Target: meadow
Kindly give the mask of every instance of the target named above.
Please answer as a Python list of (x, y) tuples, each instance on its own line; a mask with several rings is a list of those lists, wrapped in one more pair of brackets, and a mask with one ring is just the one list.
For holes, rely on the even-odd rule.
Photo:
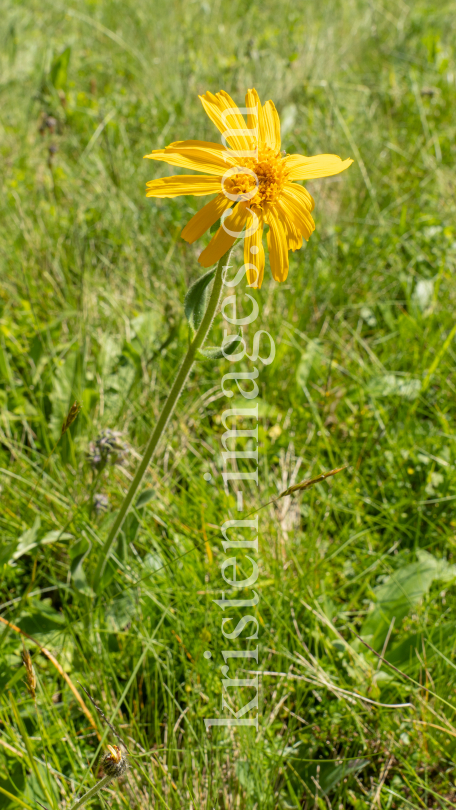
[[(455, 3), (447, 0), (324, 0), (315, 6), (302, 0), (167, 0), (82, 0), (72, 3), (3, 0), (0, 22), (0, 278), (0, 808), (68, 808), (98, 781), (100, 754), (116, 740), (83, 691), (88, 691), (130, 749), (130, 769), (86, 806), (95, 808), (350, 809), (456, 808), (456, 517), (455, 190), (456, 118)], [(142, 160), (144, 155), (177, 139), (219, 140), (197, 96), (225, 88), (240, 106), (249, 87), (275, 102), (281, 118), (283, 150), (300, 154), (334, 153), (355, 163), (342, 175), (305, 183), (315, 199), (316, 232), (291, 258), (287, 282), (274, 283), (267, 263), (263, 287), (251, 293), (260, 306), (259, 326), (275, 337), (276, 360), (261, 370), (259, 398), (259, 487), (244, 486), (245, 509), (252, 513), (291, 484), (347, 464), (343, 473), (258, 510), (259, 530), (259, 728), (205, 728), (204, 718), (222, 716), (222, 650), (239, 646), (221, 633), (222, 552), (220, 524), (238, 516), (235, 498), (222, 487), (222, 413), (228, 406), (219, 382), (231, 369), (229, 360), (199, 359), (97, 587), (93, 578), (101, 550), (189, 341), (183, 302), (188, 287), (203, 272), (196, 259), (210, 235), (189, 246), (179, 234), (203, 202), (197, 198), (146, 199), (145, 181), (171, 173), (165, 165)], [(36, 676), (35, 698), (27, 691), (24, 641)], [(60, 429), (76, 399), (83, 407), (63, 437)], [(219, 346), (225, 324), (218, 314), (208, 342)]]

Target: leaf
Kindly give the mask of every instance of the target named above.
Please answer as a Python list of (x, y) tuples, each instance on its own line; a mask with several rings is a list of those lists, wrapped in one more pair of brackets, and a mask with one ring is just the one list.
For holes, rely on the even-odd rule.
[(142, 374), (141, 354), (140, 354), (131, 343), (125, 342), (122, 350), (122, 354), (130, 360), (134, 365), (138, 373)]
[(147, 488), (140, 494), (136, 503), (136, 508), (139, 509), (144, 507), (148, 503), (155, 497), (155, 491), (151, 488)]
[(67, 46), (58, 56), (54, 58), (50, 72), (50, 80), (56, 90), (62, 89), (66, 88), (68, 68), (71, 52), (71, 47)]
[(360, 635), (370, 639), (371, 646), (378, 650), (382, 645), (393, 617), (398, 625), (410, 611), (428, 592), (434, 580), (440, 580), (449, 581), (456, 578), (456, 566), (451, 565), (445, 560), (438, 560), (426, 551), (418, 551), (418, 561), (399, 568), (390, 575), (385, 582), (375, 588), (375, 603), (373, 609), (366, 619), (362, 627)]
[(150, 310), (134, 318), (131, 322), (131, 326), (135, 333), (136, 340), (138, 341), (143, 349), (150, 347), (155, 342), (160, 328), (161, 320), (159, 313), (152, 310)]
[(215, 233), (220, 227), (221, 223), (221, 219), (220, 218), (211, 226), (210, 231), (211, 234)]
[(367, 387), (368, 393), (376, 397), (389, 396), (396, 395), (410, 401), (415, 399), (419, 396), (421, 389), (421, 380), (403, 377), (399, 377), (393, 374), (390, 374), (372, 378)]
[(340, 781), (349, 775), (358, 772), (364, 768), (369, 764), (369, 760), (358, 759), (345, 762), (339, 765), (331, 765), (323, 763), (320, 769), (319, 783), (323, 793), (323, 795), (327, 795), (331, 789), (335, 787)]
[(97, 360), (97, 367), (102, 378), (105, 379), (112, 371), (121, 353), (121, 345), (118, 339), (110, 335), (103, 333), (100, 339), (100, 348)]
[(17, 559), (36, 545), (36, 539), (41, 523), (40, 517), (36, 517), (33, 526), (25, 531), (18, 539), (15, 553), (13, 555), (12, 559)]
[(46, 534), (38, 541), (37, 536), (40, 526), (40, 518), (37, 517), (32, 528), (23, 533), (19, 539), (16, 549), (13, 554), (11, 559), (15, 561), (24, 555), (35, 549), (44, 545), (53, 543), (59, 540), (65, 540), (72, 539), (73, 535), (58, 530), (54, 530)]
[(434, 281), (430, 279), (420, 279), (417, 283), (411, 298), (417, 303), (420, 310), (424, 313), (432, 301), (434, 290)]
[(196, 332), (200, 325), (206, 309), (207, 295), (207, 288), (215, 274), (217, 268), (213, 268), (200, 277), (199, 279), (190, 286), (185, 297), (184, 304), (185, 315), (193, 331)]
[(136, 605), (133, 597), (131, 593), (127, 591), (126, 593), (113, 600), (111, 604), (106, 609), (105, 613), (108, 629), (112, 632), (118, 632), (124, 629), (126, 625), (130, 624), (136, 612)]
[(311, 340), (302, 354), (296, 373), (296, 381), (298, 385), (302, 386), (306, 384), (314, 363), (318, 359), (322, 352), (321, 342), (317, 340)]
[(100, 581), (96, 590), (97, 595), (101, 593), (109, 584), (115, 576), (117, 572), (117, 564), (110, 558), (107, 559), (102, 577)]
[(6, 544), (3, 544), (0, 548), (0, 566), (10, 563), (12, 559), (17, 546), (17, 539)]
[(87, 537), (82, 537), (70, 550), (70, 557), (71, 561), (70, 568), (71, 575), (74, 587), (79, 591), (87, 595), (92, 596), (93, 592), (88, 584), (82, 565), (83, 562), (92, 548), (92, 544)]
[[(17, 622), (18, 626), (25, 632), (35, 637), (39, 637), (48, 633), (54, 633), (57, 631), (66, 632), (66, 620), (64, 615), (58, 612), (53, 608), (49, 599), (44, 599), (40, 600), (33, 600), (31, 608), (27, 610), (27, 614), (19, 618)], [(54, 643), (57, 637), (53, 637)]]
[(205, 358), (213, 360), (224, 358), (233, 354), (238, 344), (242, 339), (242, 335), (235, 335), (220, 348), (216, 347), (208, 347), (208, 348), (199, 350), (199, 354), (204, 356)]

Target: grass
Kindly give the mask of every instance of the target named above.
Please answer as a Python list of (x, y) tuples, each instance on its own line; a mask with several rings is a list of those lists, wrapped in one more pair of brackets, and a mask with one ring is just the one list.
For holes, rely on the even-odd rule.
[[(2, 8), (1, 133), (0, 454), (1, 478), (0, 808), (67, 807), (97, 780), (97, 757), (112, 738), (98, 719), (90, 720), (68, 684), (84, 684), (124, 738), (132, 754), (128, 777), (97, 796), (90, 806), (180, 808), (444, 808), (456, 806), (455, 640), (456, 448), (454, 317), (456, 241), (454, 189), (455, 103), (454, 3), (351, 0), (310, 5), (302, 0), (255, 3), (93, 1), (74, 4), (6, 0)], [(276, 360), (260, 370), (260, 487), (244, 490), (246, 508), (252, 511), (292, 483), (347, 463), (347, 471), (260, 512), (259, 646), (260, 729), (205, 730), (204, 718), (220, 715), (222, 649), (240, 648), (221, 634), (221, 550), (219, 525), (238, 512), (222, 487), (221, 416), (228, 402), (220, 393), (221, 376), (231, 370), (228, 361), (198, 362), (95, 596), (90, 586), (102, 546), (188, 343), (182, 298), (200, 273), (195, 246), (185, 244), (178, 234), (200, 202), (191, 198), (147, 201), (143, 183), (166, 169), (141, 160), (144, 154), (174, 140), (216, 138), (196, 95), (225, 87), (240, 104), (247, 86), (274, 100), (282, 117), (284, 149), (301, 154), (331, 152), (356, 159), (348, 173), (308, 185), (315, 197), (317, 230), (305, 248), (293, 255), (288, 282), (275, 285), (269, 272), (258, 299), (261, 324), (276, 340)], [(96, 474), (86, 458), (91, 444), (107, 428), (122, 432), (125, 460)], [(27, 633), (37, 679), (36, 704), (25, 688), (21, 635), (4, 621)], [(74, 399), (84, 407), (45, 465)], [(223, 322), (217, 317), (210, 341), (221, 341)], [(382, 665), (359, 637), (395, 666)], [(108, 512), (95, 509), (101, 495), (108, 501)]]

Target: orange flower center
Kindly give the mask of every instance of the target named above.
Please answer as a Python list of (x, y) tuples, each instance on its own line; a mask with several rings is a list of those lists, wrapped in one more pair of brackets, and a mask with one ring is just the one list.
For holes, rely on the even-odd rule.
[(243, 166), (248, 169), (250, 173), (244, 173), (240, 170), (238, 174), (234, 174), (225, 181), (224, 188), (231, 196), (239, 195), (238, 199), (249, 199), (249, 205), (261, 206), (264, 202), (270, 203), (276, 201), (281, 193), (288, 173), (285, 168), (281, 153), (276, 153), (268, 147), (260, 146), (258, 150), (258, 159), (250, 158), (244, 159)]

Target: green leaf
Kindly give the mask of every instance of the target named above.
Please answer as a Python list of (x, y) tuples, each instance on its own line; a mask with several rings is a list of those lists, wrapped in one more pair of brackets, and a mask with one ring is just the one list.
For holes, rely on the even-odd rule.
[(7, 564), (10, 562), (16, 549), (18, 540), (14, 540), (0, 547), (0, 566)]
[(16, 549), (11, 559), (18, 559), (29, 550), (35, 547), (37, 543), (36, 542), (37, 535), (41, 524), (40, 518), (36, 516), (33, 526), (25, 531), (18, 539)]
[(151, 488), (147, 488), (140, 494), (136, 503), (136, 508), (139, 509), (144, 507), (148, 503), (155, 497), (155, 491)]
[(400, 377), (393, 374), (390, 374), (372, 378), (368, 385), (367, 392), (376, 397), (391, 396), (396, 395), (410, 401), (415, 399), (419, 396), (421, 388), (421, 381), (418, 379), (414, 379), (407, 377)]
[(185, 297), (184, 304), (185, 315), (193, 331), (196, 332), (200, 325), (206, 309), (207, 295), (207, 288), (215, 274), (217, 268), (213, 268), (206, 273), (190, 286)]
[(301, 386), (306, 385), (309, 376), (313, 366), (322, 354), (322, 347), (320, 341), (316, 340), (311, 340), (302, 354), (296, 373), (296, 383)]
[(35, 549), (44, 545), (53, 543), (60, 540), (67, 540), (73, 537), (71, 534), (57, 530), (50, 531), (38, 540), (37, 536), (40, 526), (40, 518), (37, 517), (32, 528), (25, 531), (21, 536), (18, 541), (16, 549), (13, 554), (11, 559), (15, 561), (24, 555)]
[(70, 550), (70, 560), (71, 558), (70, 570), (74, 587), (79, 591), (88, 595), (93, 595), (93, 591), (88, 584), (82, 565), (83, 562), (90, 551), (92, 546), (91, 542), (86, 537), (82, 537)]
[(65, 88), (67, 81), (68, 66), (71, 53), (71, 48), (69, 45), (63, 52), (56, 57), (53, 61), (50, 72), (50, 80), (56, 90)]
[(220, 218), (211, 226), (210, 231), (210, 233), (214, 233), (220, 228), (221, 222)]
[(442, 580), (447, 582), (456, 578), (456, 566), (450, 564), (445, 560), (438, 560), (426, 551), (418, 551), (418, 561), (402, 567), (393, 572), (384, 582), (375, 589), (375, 603), (373, 609), (364, 622), (361, 631), (361, 636), (371, 639), (370, 643), (376, 649), (380, 649), (386, 636), (393, 616), (397, 627), (414, 606), (427, 594), (434, 580)]
[(130, 360), (135, 366), (137, 370), (140, 374), (142, 373), (141, 356), (132, 344), (126, 341), (122, 350), (122, 354)]
[(235, 335), (231, 340), (224, 344), (222, 348), (214, 347), (208, 347), (204, 349), (199, 350), (199, 354), (204, 356), (205, 358), (213, 360), (220, 359), (233, 354), (238, 344), (242, 339), (242, 335)]
[(108, 630), (112, 632), (118, 632), (122, 630), (131, 623), (136, 611), (136, 606), (134, 598), (130, 591), (127, 592), (114, 599), (106, 609), (105, 614)]

